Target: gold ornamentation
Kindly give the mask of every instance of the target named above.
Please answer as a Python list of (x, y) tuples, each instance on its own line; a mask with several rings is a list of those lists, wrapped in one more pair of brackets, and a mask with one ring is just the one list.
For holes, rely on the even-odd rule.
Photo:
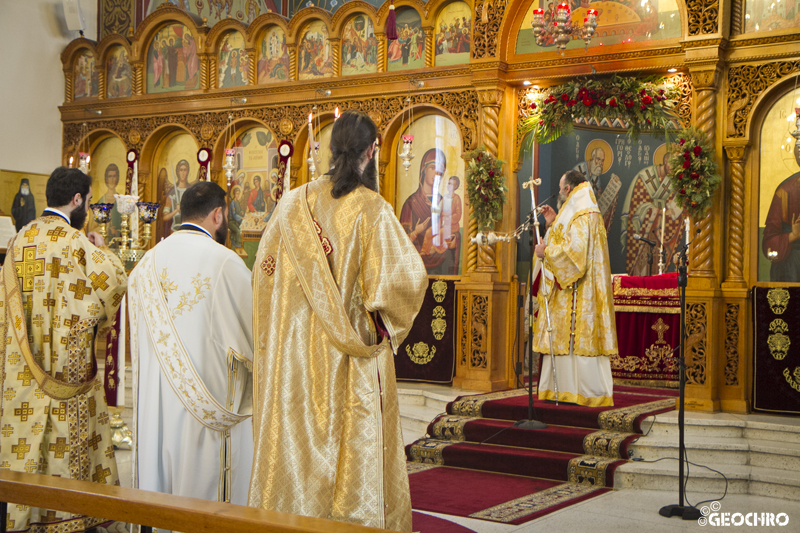
[(265, 272), (267, 276), (273, 276), (276, 266), (276, 261), (270, 254), (261, 264), (261, 269)]
[(559, 245), (563, 243), (565, 238), (561, 224), (554, 226), (550, 238), (550, 242), (555, 245)]
[(469, 313), (468, 298), (467, 294), (461, 294), (461, 337), (460, 342), (461, 352), (459, 361), (459, 365), (466, 366), (467, 362), (468, 327), (468, 317)]
[(444, 318), (446, 314), (445, 309), (441, 306), (437, 306), (433, 311), (433, 318), (431, 325), (434, 337), (437, 340), (442, 340), (446, 331), (447, 326), (447, 322)]
[(375, 123), (378, 128), (380, 128), (383, 121), (381, 115), (377, 111), (373, 110), (372, 110), (368, 112), (368, 115), (373, 122)]
[(767, 297), (770, 307), (774, 314), (780, 315), (783, 314), (787, 307), (790, 296), (789, 292), (784, 288), (773, 288), (768, 291)]
[(442, 456), (443, 449), (455, 443), (450, 441), (442, 441), (430, 439), (420, 439), (411, 445), (408, 452), (412, 460), (418, 463), (440, 465), (444, 465), (444, 460)]
[(623, 433), (612, 431), (604, 431), (600, 430), (589, 434), (584, 437), (583, 443), (583, 447), (585, 455), (613, 458), (619, 459), (623, 458), (622, 453), (622, 443), (629, 437), (635, 435), (634, 433)]
[(142, 140), (141, 133), (136, 129), (131, 129), (129, 132), (127, 137), (130, 144), (133, 145), (138, 145), (141, 141)]
[(437, 465), (429, 464), (425, 464), (413, 462), (407, 462), (406, 465), (407, 474), (409, 475), (439, 467)]
[(638, 427), (634, 427), (635, 422), (640, 416), (668, 410), (675, 408), (676, 402), (674, 398), (662, 400), (615, 409), (604, 411), (598, 415), (598, 424), (603, 430), (627, 433), (633, 433), (638, 432)]
[(704, 385), (706, 381), (706, 371), (707, 359), (706, 354), (707, 332), (707, 312), (705, 303), (694, 303), (686, 305), (686, 331), (687, 337), (686, 341), (687, 349), (685, 353), (687, 368), (686, 374), (687, 378), (687, 384), (700, 385)]
[(743, 241), (745, 213), (744, 208), (745, 158), (748, 146), (726, 146), (725, 150), (730, 161), (730, 174), (731, 192), (728, 217), (730, 230), (729, 247), (730, 251), (726, 281), (731, 281), (744, 283), (743, 272), (744, 256)]
[(688, 36), (706, 35), (718, 33), (719, 0), (687, 0), (688, 26)]
[(467, 417), (455, 415), (444, 415), (437, 418), (434, 423), (431, 435), (434, 439), (453, 441), (465, 441), (464, 428), (465, 424), (479, 418), (471, 417)]
[(800, 392), (800, 367), (795, 367), (793, 374), (790, 374), (790, 370), (788, 367), (784, 369), (783, 374), (787, 382), (796, 391)]
[(770, 352), (774, 359), (779, 360), (783, 360), (788, 353), (791, 342), (789, 337), (783, 334), (788, 331), (788, 324), (781, 319), (775, 319), (770, 324), (769, 329), (773, 332), (768, 339), (768, 345)]
[(470, 366), (473, 368), (479, 368), (483, 369), (487, 368), (488, 362), (487, 352), (488, 350), (488, 297), (480, 295), (472, 295), (472, 336)]
[(739, 384), (738, 375), (739, 354), (738, 350), (739, 334), (739, 304), (726, 304), (725, 323), (725, 328), (726, 332), (725, 339), (725, 354), (726, 358), (725, 373), (725, 384), (735, 386)]
[(204, 140), (208, 141), (213, 137), (214, 133), (214, 127), (208, 123), (204, 123), (200, 128), (200, 137)]
[(565, 483), (547, 489), (500, 504), (469, 515), (469, 517), (504, 523), (510, 523), (520, 518), (567, 502), (599, 490), (599, 487), (573, 483)]
[(800, 69), (800, 60), (795, 61), (783, 61), (731, 67), (728, 71), (728, 83), (727, 106), (728, 110), (727, 125), (727, 136), (731, 138), (745, 137), (745, 131), (752, 107), (764, 91), (782, 79), (797, 74)]
[[(507, 1), (478, 0), (475, 4), (473, 19), (474, 29), (473, 34), (472, 53), (472, 57), (478, 59), (496, 57), (497, 53), (498, 37), (505, 13)], [(487, 13), (487, 22), (484, 23), (480, 14), (485, 9)], [(485, 1), (489, 3), (484, 6)]]
[(446, 296), (447, 288), (447, 284), (444, 280), (438, 279), (432, 284), (431, 289), (436, 302), (441, 303), (443, 302)]
[(100, 4), (102, 25), (101, 23), (101, 39), (111, 34), (127, 35), (129, 29), (133, 27), (134, 7), (134, 0), (103, 0)]
[(436, 352), (436, 348), (428, 346), (426, 343), (420, 341), (413, 345), (413, 351), (406, 345), (406, 350), (409, 357), (415, 364), (421, 365), (426, 364), (432, 360)]
[(291, 135), (294, 130), (294, 126), (291, 120), (287, 118), (282, 118), (279, 123), (279, 130), (282, 135), (287, 136)]
[(185, 312), (191, 312), (194, 306), (198, 304), (201, 300), (205, 298), (207, 293), (210, 289), (210, 276), (202, 279), (199, 273), (192, 278), (192, 284), (194, 288), (194, 294), (189, 291), (181, 292), (179, 304), (172, 310), (173, 318), (180, 316)]
[(491, 393), (465, 396), (458, 398), (451, 404), (450, 409), (454, 415), (459, 415), (467, 417), (482, 417), (481, 409), (483, 404), (489, 401), (521, 396), (529, 394), (526, 389), (513, 389)]
[(570, 460), (568, 467), (568, 481), (571, 483), (578, 483), (584, 485), (589, 485), (595, 487), (602, 487), (606, 486), (606, 471), (608, 467), (620, 459), (614, 459), (591, 456), (580, 456)]

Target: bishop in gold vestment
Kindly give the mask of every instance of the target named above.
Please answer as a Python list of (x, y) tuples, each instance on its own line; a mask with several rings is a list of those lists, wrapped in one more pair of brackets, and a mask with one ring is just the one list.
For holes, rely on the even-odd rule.
[[(379, 194), (362, 186), (340, 198), (332, 198), (332, 181), (327, 176), (290, 192), (281, 199), (260, 243), (254, 269), (254, 413), (255, 457), (249, 505), (300, 515), (326, 518), (399, 531), (411, 531), (411, 508), (397, 398), (393, 353), (406, 337), (422, 302), (427, 285), (426, 268), (388, 203)], [(388, 334), (382, 339), (379, 328)]]
[[(0, 350), (3, 361), (0, 431), (0, 468), (108, 484), (119, 484), (114, 451), (111, 441), (107, 406), (94, 355), (94, 339), (105, 339), (126, 288), (126, 276), (121, 263), (109, 249), (95, 247), (83, 233), (71, 227), (68, 218), (58, 211), (48, 211), (21, 229), (7, 255), (0, 281)], [(64, 512), (9, 504), (8, 531), (34, 531), (38, 533), (69, 533), (81, 531), (102, 523), (102, 519), (71, 515)]]
[[(607, 237), (603, 221), (590, 183), (577, 173), (583, 182), (569, 187), (569, 191), (557, 216), (549, 225), (544, 244), (537, 246), (537, 256), (542, 257), (542, 278), (538, 297), (539, 309), (534, 328), (533, 349), (544, 354), (539, 387), (539, 399), (564, 401), (586, 406), (613, 406), (613, 379), (611, 375), (610, 356), (618, 353)], [(545, 298), (548, 302), (552, 327), (558, 395), (553, 378)], [(561, 179), (562, 195), (564, 191), (566, 173)]]

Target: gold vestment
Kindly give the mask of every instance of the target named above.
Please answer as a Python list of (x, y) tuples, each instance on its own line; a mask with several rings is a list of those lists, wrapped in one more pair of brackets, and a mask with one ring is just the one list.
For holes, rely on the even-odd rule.
[[(126, 276), (121, 263), (110, 250), (94, 247), (84, 234), (70, 227), (66, 220), (58, 216), (43, 216), (22, 227), (9, 251), (0, 278), (0, 355), (3, 359), (0, 429), (0, 468), (110, 484), (119, 484), (105, 396), (94, 356), (94, 341), (104, 342), (126, 288)], [(69, 533), (83, 531), (104, 521), (99, 518), (77, 516), (63, 512), (9, 504), (8, 530), (42, 533)]]
[[(254, 269), (254, 412), (255, 458), (249, 498), (249, 505), (294, 514), (325, 518), (400, 531), (411, 531), (411, 508), (396, 389), (393, 353), (405, 338), (421, 305), (428, 284), (425, 267), (390, 206), (377, 193), (361, 187), (339, 199), (331, 198), (331, 182), (324, 178), (290, 192), (281, 199), (260, 243)], [(374, 320), (379, 319), (391, 337), (380, 342)]]

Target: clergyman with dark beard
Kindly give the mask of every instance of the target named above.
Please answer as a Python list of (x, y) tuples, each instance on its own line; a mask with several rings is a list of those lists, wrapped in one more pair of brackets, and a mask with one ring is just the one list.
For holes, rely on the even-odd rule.
[(408, 334), (428, 286), (426, 268), (391, 207), (378, 193), (374, 160), (377, 128), (370, 118), (360, 111), (345, 111), (334, 123), (331, 135), (331, 170), (325, 176), (288, 192), (279, 202), (260, 242), (253, 270), (254, 306), (254, 396), (255, 457), (248, 504), (254, 507), (313, 517), (319, 517), (396, 531), (411, 532), (411, 504), (400, 423), (393, 354)]

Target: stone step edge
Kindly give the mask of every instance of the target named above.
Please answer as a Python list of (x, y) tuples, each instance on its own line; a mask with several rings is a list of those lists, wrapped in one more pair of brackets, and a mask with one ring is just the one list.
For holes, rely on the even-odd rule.
[[(747, 430), (747, 429), (776, 431), (783, 433), (795, 433), (800, 434), (800, 426), (791, 424), (786, 424), (767, 422), (736, 419), (720, 418), (690, 418), (688, 415), (685, 419), (685, 426), (699, 427), (712, 426), (717, 428), (722, 427), (726, 427)], [(669, 412), (647, 417), (642, 423), (643, 428), (647, 424), (651, 424), (655, 426), (663, 425), (668, 426), (677, 426), (678, 423), (676, 411)]]
[(398, 388), (398, 395), (401, 399), (404, 396), (421, 396), (427, 400), (428, 399), (445, 403), (449, 403), (455, 400), (459, 395), (452, 396), (450, 395), (445, 395), (429, 391), (417, 389), (408, 389)]
[[(789, 456), (800, 457), (800, 443), (758, 439), (714, 437), (693, 437), (685, 440), (684, 445), (689, 449), (718, 451), (769, 453)], [(632, 443), (630, 448), (673, 448), (677, 450), (678, 442), (676, 438), (657, 437), (643, 437)]]
[[(707, 466), (724, 474), (730, 480), (738, 480), (753, 481), (800, 487), (800, 472), (788, 470), (746, 465), (708, 464)], [(617, 468), (617, 473), (637, 475), (658, 475), (678, 478), (678, 460), (665, 460), (654, 463), (650, 463), (642, 461), (629, 461)], [(698, 466), (689, 465), (689, 477), (697, 479), (717, 479), (724, 481), (722, 477), (717, 473)]]

